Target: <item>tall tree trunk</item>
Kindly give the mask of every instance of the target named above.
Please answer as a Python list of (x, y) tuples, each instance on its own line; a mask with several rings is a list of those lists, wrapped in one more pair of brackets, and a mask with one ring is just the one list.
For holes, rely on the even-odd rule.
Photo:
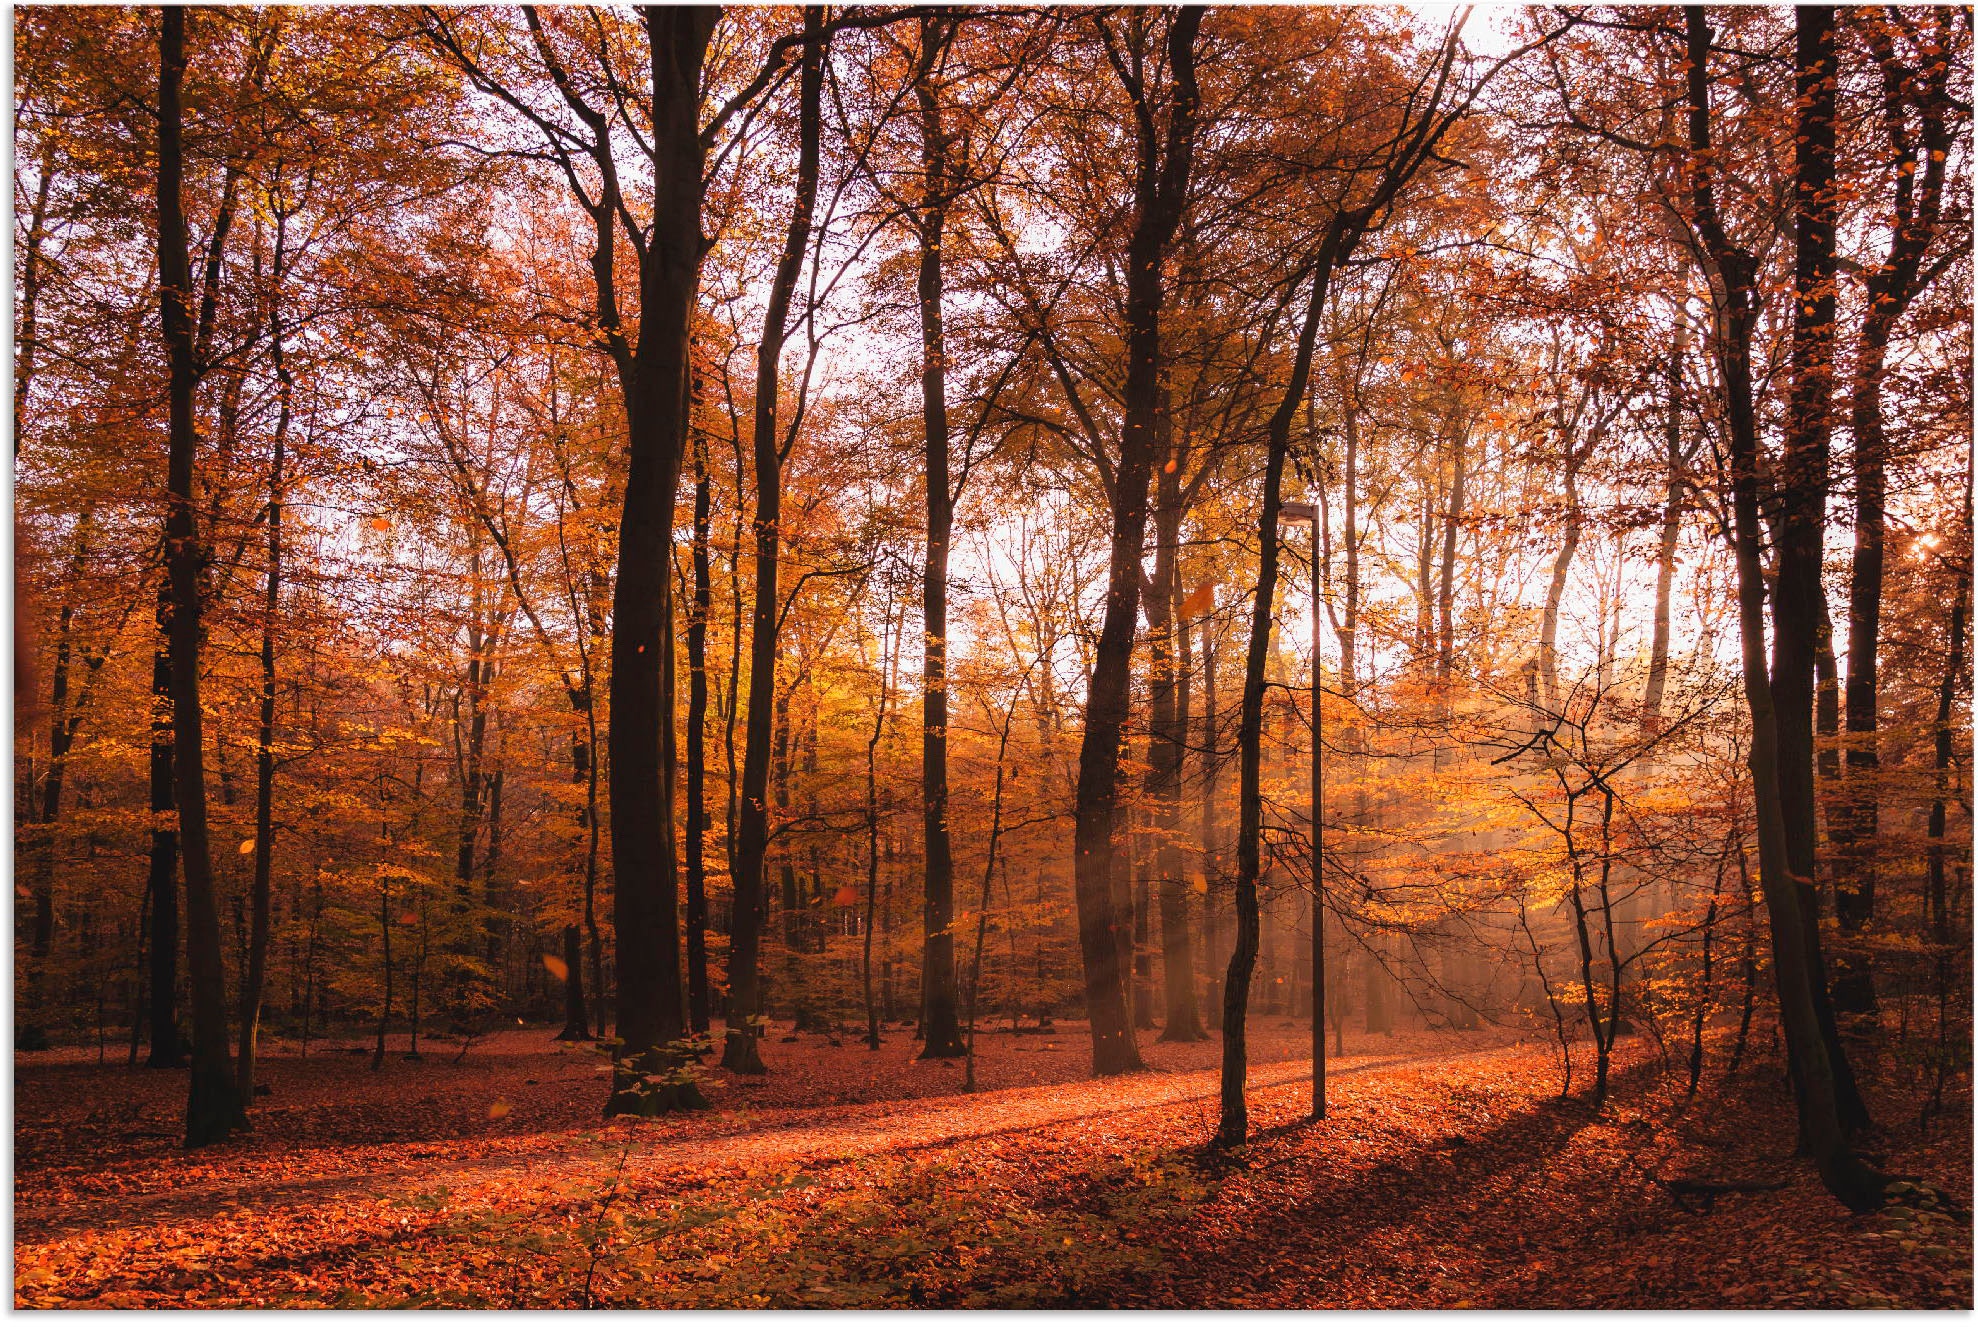
[[(380, 929), (382, 972), (382, 991), (370, 1068), (374, 1073), (381, 1070), (385, 1059), (388, 1028), (392, 1007), (395, 971), (391, 949), (392, 923), (391, 906), (391, 876), (380, 876), (377, 881), (379, 896), (378, 918)], [(383, 823), (382, 780), (381, 782), (380, 825), (380, 841), (388, 841), (390, 827)]]
[[(794, 860), (795, 846), (786, 841), (778, 863), (782, 924), (784, 980), (792, 1006), (793, 1032), (811, 1031), (812, 1021), (807, 989), (803, 986), (800, 955), (804, 945), (805, 909)], [(772, 797), (778, 820), (788, 825), (792, 804), (792, 756), (793, 738), (791, 708), (795, 683), (778, 695), (774, 711), (772, 755)]]
[(896, 655), (893, 613), (890, 594), (882, 633), (879, 669), (881, 688), (873, 729), (866, 745), (866, 798), (865, 815), (867, 835), (864, 915), (862, 928), (861, 980), (866, 1026), (866, 1045), (876, 1051), (881, 1044), (879, 1006), (875, 1003), (872, 960), (877, 907), (880, 852), (877, 750), (883, 738), (892, 698), (892, 662)]
[(1449, 503), (1443, 522), (1443, 541), (1438, 593), (1439, 635), (1437, 649), (1437, 682), (1446, 687), (1453, 673), (1455, 648), (1454, 613), (1456, 555), (1464, 508), (1468, 462), (1468, 423), (1458, 419), (1452, 441), (1452, 476)]
[(578, 811), (577, 823), (585, 836), (581, 924), (565, 927), (563, 957), (568, 971), (564, 974), (565, 1026), (558, 1040), (590, 1040), (590, 1006), (586, 998), (584, 929), (595, 928), (595, 895), (597, 846), (594, 718), (590, 712), (591, 690), (588, 649), (580, 652), (582, 672), (575, 685), (566, 681), (573, 725), (571, 734), (572, 782), (585, 788), (586, 802)]
[(182, 1066), (184, 1053), (177, 1022), (178, 953), (180, 947), (177, 809), (173, 773), (172, 672), (169, 628), (171, 616), (169, 580), (160, 576), (155, 617), (160, 639), (153, 653), (149, 769), (151, 829), (147, 891), (152, 913), (150, 963), (150, 1044), (147, 1067), (173, 1069)]
[(1359, 425), (1360, 405), (1357, 380), (1344, 383), (1342, 407), (1344, 451), (1342, 505), (1345, 582), (1342, 617), (1338, 627), (1341, 694), (1350, 700), (1355, 693), (1361, 592), (1359, 519), (1357, 508), (1358, 497)]
[(186, 946), (193, 1010), (193, 1058), (186, 1117), (185, 1144), (190, 1148), (226, 1141), (239, 1115), (228, 1045), (225, 979), (206, 816), (199, 658), (202, 641), (200, 581), (205, 555), (198, 534), (194, 497), (197, 440), (193, 401), (200, 371), (193, 354), (192, 294), (182, 197), (181, 87), (186, 64), (186, 10), (166, 8), (161, 15), (157, 199), (158, 251), (162, 321), (170, 368), (168, 510), (165, 535), (170, 602), (171, 685), (174, 780), (186, 898)]
[[(1197, 982), (1198, 953), (1191, 921), (1191, 879), (1184, 869), (1186, 859), (1182, 801), (1188, 748), (1194, 723), (1194, 633), (1187, 614), (1191, 608), (1185, 588), (1185, 580), (1177, 558), (1172, 613), (1178, 653), (1178, 673), (1175, 704), (1175, 727), (1179, 740), (1174, 812), (1171, 824), (1172, 860), (1166, 869), (1174, 882), (1174, 930), (1178, 933), (1173, 962), (1187, 974), (1186, 992), (1197, 1040), (1207, 1040), (1208, 1034), (1201, 1016)], [(1169, 961), (1167, 956), (1169, 929), (1164, 914), (1164, 970)], [(1175, 1024), (1172, 1008), (1163, 1033)], [(1206, 949), (1207, 937), (1204, 933), (1202, 949)], [(1206, 894), (1206, 874), (1202, 878)]]
[[(704, 151), (700, 131), (701, 68), (719, 11), (714, 6), (647, 6), (644, 15), (651, 55), (655, 209), (639, 270), (641, 311), (637, 357), (618, 356), (626, 403), (629, 450), (613, 602), (611, 655), (610, 800), (618, 986), (616, 1013), (620, 1061), (606, 1115), (700, 1104), (697, 1091), (677, 1087), (655, 1094), (642, 1076), (667, 1067), (666, 1047), (686, 1031), (681, 987), (675, 814), (671, 572), (674, 498), (683, 458), (691, 371), (690, 334), (703, 240), (700, 227)], [(609, 217), (597, 255), (600, 303), (611, 300)], [(617, 335), (615, 313), (606, 324)]]
[(1163, 260), (1183, 209), (1191, 164), (1198, 94), (1195, 75), (1195, 40), (1204, 12), (1198, 5), (1176, 10), (1167, 37), (1168, 70), (1172, 85), (1165, 149), (1157, 139), (1146, 89), (1136, 81), (1128, 90), (1139, 105), (1135, 219), (1126, 254), (1126, 367), (1120, 447), (1112, 485), (1112, 531), (1105, 611), (1090, 678), (1076, 792), (1074, 881), (1087, 1015), (1090, 1020), (1095, 1075), (1125, 1072), (1141, 1068), (1120, 960), (1119, 927), (1131, 924), (1114, 906), (1113, 887), (1120, 757), (1130, 700), (1132, 647), (1137, 622), (1160, 377), (1160, 313), (1163, 300)]
[(1562, 527), (1562, 542), (1553, 564), (1542, 617), (1537, 674), (1544, 706), (1549, 710), (1557, 710), (1560, 703), (1557, 652), (1558, 629), (1561, 606), (1582, 531), (1583, 516), (1578, 487), (1579, 471), (1586, 457), (1586, 450), (1577, 445), (1570, 429), (1562, 429), (1561, 438), (1564, 445), (1563, 486), (1566, 504)]
[(1435, 593), (1433, 583), (1434, 553), (1438, 528), (1436, 506), (1440, 486), (1432, 460), (1422, 478), (1421, 516), (1418, 524), (1416, 546), (1416, 593), (1417, 605), (1414, 647), (1414, 665), (1424, 678), (1429, 677), (1435, 650)]
[(242, 1111), (253, 1104), (259, 1026), (265, 986), (272, 903), (273, 804), (276, 763), (274, 750), (277, 686), (275, 634), (282, 580), (286, 439), (292, 413), (293, 382), (284, 353), (279, 291), (284, 260), (285, 216), (277, 221), (273, 269), (275, 290), (269, 322), (270, 353), (278, 385), (278, 409), (271, 454), (267, 516), (267, 560), (260, 653), (261, 687), (256, 770), (256, 809), (253, 872), (250, 893), (251, 929), (248, 960), (240, 991), (239, 1056), (236, 1081)]
[(35, 374), (38, 345), (38, 309), (42, 278), (42, 265), (53, 176), (53, 151), (45, 148), (37, 167), (39, 178), (24, 245), (18, 295), (16, 351), (14, 365), (14, 455), (18, 459), (25, 432), (29, 396)]
[[(1937, 233), (1950, 136), (1945, 123), (1947, 60), (1921, 73), (1905, 68), (1893, 43), (1890, 19), (1876, 13), (1862, 24), (1883, 77), (1881, 116), (1895, 182), (1894, 215), (1886, 258), (1870, 270), (1866, 286), (1866, 310), (1858, 340), (1850, 402), (1855, 497), (1849, 609), (1848, 670), (1845, 691), (1845, 782), (1832, 815), (1836, 915), (1843, 935), (1843, 950), (1837, 956), (1833, 1002), (1848, 1013), (1871, 1016), (1877, 1004), (1869, 955), (1858, 951), (1858, 937), (1874, 916), (1879, 827), (1878, 658), (1886, 541), (1887, 445), (1882, 403), (1888, 345), (1897, 321), (1927, 281), (1919, 267)], [(1921, 113), (1918, 131), (1908, 124), (1911, 108)]]
[[(740, 709), (741, 664), (746, 633), (744, 629), (744, 604), (739, 570), (746, 505), (746, 471), (741, 445), (740, 429), (736, 429), (731, 439), (734, 454), (736, 507), (730, 550), (728, 580), (731, 628), (724, 714), (723, 747), (726, 767), (724, 837), (732, 881), (739, 848), (739, 812), (741, 783), (738, 772), (736, 730)], [(731, 898), (723, 932), (733, 940), (736, 925), (737, 901)], [(732, 996), (724, 996), (721, 1003), (725, 1018), (732, 1007)]]
[[(31, 1006), (39, 1009), (45, 996), (46, 964), (51, 950), (54, 928), (54, 884), (57, 862), (56, 825), (60, 820), (69, 754), (81, 723), (81, 710), (109, 648), (107, 641), (103, 653), (84, 656), (90, 679), (79, 696), (71, 699), (71, 682), (74, 657), (75, 603), (65, 602), (60, 611), (50, 694), (49, 758), (38, 801), (29, 787), (27, 812), (39, 829), (34, 847), (28, 996)], [(70, 595), (79, 587), (87, 563), (94, 526), (94, 507), (86, 505), (78, 516), (69, 577)]]
[(1262, 826), (1261, 755), (1266, 662), (1270, 649), (1279, 566), (1281, 491), (1292, 423), (1306, 392), (1315, 342), (1333, 265), (1339, 258), (1344, 240), (1342, 219), (1334, 219), (1315, 265), (1309, 297), (1285, 394), (1269, 423), (1266, 464), (1257, 529), (1260, 552), (1258, 580), (1252, 607), (1239, 731), (1239, 791), (1238, 868), (1235, 888), (1237, 923), (1236, 942), (1225, 980), (1218, 1144), (1233, 1148), (1247, 1139), (1247, 1011), (1260, 937), (1258, 886), (1262, 873)]
[(1133, 947), (1130, 960), (1132, 975), (1132, 1010), (1136, 1029), (1151, 1030), (1155, 1027), (1154, 1015), (1152, 921), (1152, 897), (1147, 872), (1150, 855), (1147, 850), (1147, 835), (1143, 831), (1129, 839), (1139, 850), (1128, 854), (1129, 866), (1123, 878), (1126, 886), (1125, 906), (1130, 907), (1133, 923), (1130, 933)]
[(778, 378), (792, 295), (801, 269), (811, 227), (818, 178), (824, 38), (822, 9), (808, 5), (804, 12), (804, 44), (799, 90), (800, 142), (796, 197), (770, 292), (758, 354), (753, 440), (757, 505), (754, 523), (756, 560), (745, 749), (739, 804), (739, 829), (734, 865), (735, 916), (729, 968), (730, 1013), (722, 1060), (723, 1068), (746, 1073), (764, 1073), (752, 1020), (761, 1014), (760, 948), (766, 908), (764, 871), (768, 836), (768, 780), (778, 646), (781, 467), (786, 453), (777, 423)]
[(693, 600), (687, 635), (689, 663), (689, 704), (687, 730), (686, 821), (686, 943), (689, 1028), (697, 1034), (709, 1032), (711, 1015), (706, 949), (707, 915), (705, 843), (707, 831), (706, 776), (706, 721), (709, 695), (707, 673), (707, 634), (711, 605), (711, 574), (710, 551), (711, 486), (704, 440), (696, 437), (692, 443), (695, 480), (693, 540)]
[[(1261, 737), (1265, 663), (1269, 651), (1277, 573), (1282, 474), (1293, 422), (1306, 393), (1317, 331), (1333, 269), (1348, 259), (1372, 219), (1406, 186), (1463, 108), (1442, 109), (1432, 98), (1405, 136), (1406, 148), (1385, 160), (1366, 203), (1333, 213), (1313, 260), (1311, 290), (1285, 395), (1270, 420), (1262, 509), (1259, 514), (1260, 568), (1247, 654), (1239, 740), (1241, 790), (1236, 891), (1238, 930), (1223, 996), (1223, 1049), (1217, 1141), (1224, 1146), (1241, 1145), (1247, 1134), (1245, 1019), (1259, 936), (1257, 886), (1261, 873)], [(1426, 664), (1433, 623), (1426, 617), (1430, 603), (1428, 530), (1434, 505), (1425, 503), (1420, 556), (1422, 623), (1417, 659)], [(1459, 51), (1452, 31), (1441, 53), (1445, 78)], [(1321, 1104), (1320, 1066), (1315, 1056), (1315, 1108)]]
[(1189, 928), (1187, 884), (1181, 871), (1181, 787), (1187, 740), (1183, 669), (1178, 667), (1177, 644), (1185, 654), (1185, 627), (1181, 625), (1179, 553), (1183, 498), (1179, 455), (1173, 444), (1173, 430), (1164, 402), (1158, 433), (1166, 458), (1155, 480), (1156, 555), (1154, 572), (1145, 588), (1145, 611), (1151, 648), (1150, 725), (1146, 789), (1154, 814), (1152, 866), (1159, 906), (1165, 1013), (1161, 1041), (1190, 1042), (1207, 1039), (1196, 1005), (1193, 945)]
[(596, 1035), (602, 1039), (607, 1033), (607, 994), (604, 981), (602, 938), (596, 904), (600, 862), (599, 771), (594, 681), (587, 661), (582, 685), (582, 719), (587, 737), (585, 766), (583, 776), (585, 783), (585, 848), (583, 890), (583, 923), (590, 966), (589, 1007), (593, 1012)]
[(503, 843), (503, 796), (505, 785), (505, 767), (498, 740), (493, 772), (488, 778), (488, 847), (482, 866), (483, 957), (489, 968), (489, 980), (497, 999), (505, 993), (505, 974), (500, 962), (506, 951), (509, 902), (505, 888), (499, 882)]
[[(455, 908), (465, 914), (472, 906), (477, 843), (484, 813), (487, 784), (483, 770), (487, 728), (487, 694), (492, 681), (494, 655), (498, 645), (484, 615), (485, 584), (481, 575), (481, 559), (477, 528), (475, 546), (469, 556), (469, 576), (472, 586), (467, 634), (468, 655), (465, 680), (453, 700), (453, 737), (457, 764), (460, 806), (456, 824), (455, 857)], [(465, 953), (468, 942), (463, 935), (458, 941)], [(463, 701), (466, 712), (464, 722), (461, 712)]]
[[(1348, 753), (1347, 778), (1355, 791), (1351, 825), (1363, 832), (1368, 822), (1368, 801), (1365, 783), (1365, 734), (1358, 721), (1357, 668), (1362, 589), (1360, 556), (1361, 540), (1358, 507), (1359, 486), (1360, 404), (1358, 376), (1342, 375), (1343, 468), (1341, 500), (1344, 565), (1343, 605), (1337, 627), (1340, 652), (1339, 689), (1346, 706), (1347, 724), (1341, 743)], [(1392, 1027), (1387, 1001), (1387, 975), (1376, 938), (1369, 938), (1367, 945), (1364, 1022), (1367, 1033), (1391, 1033)]]
[(1222, 877), (1221, 842), (1219, 837), (1218, 802), (1220, 768), (1217, 693), (1217, 639), (1210, 617), (1202, 617), (1201, 664), (1203, 683), (1203, 710), (1199, 756), (1200, 774), (1198, 838), (1202, 870), (1203, 958), (1208, 974), (1204, 994), (1208, 1020), (1219, 1028), (1223, 986), (1219, 951), (1221, 927), (1220, 902)]
[(1939, 686), (1933, 736), (1933, 771), (1935, 788), (1927, 819), (1926, 911), (1931, 943), (1936, 946), (1940, 995), (1948, 990), (1950, 950), (1954, 938), (1950, 921), (1950, 898), (1947, 883), (1947, 808), (1950, 798), (1950, 773), (1954, 764), (1956, 729), (1952, 723), (1958, 689), (1965, 667), (1965, 651), (1970, 605), (1970, 575), (1966, 572), (1958, 573), (1947, 637), (1948, 646), (1942, 682)]
[(1795, 159), (1795, 312), (1791, 350), (1791, 387), (1784, 451), (1776, 478), (1776, 589), (1773, 597), (1771, 685), (1778, 729), (1779, 783), (1789, 869), (1798, 892), (1813, 995), (1832, 1070), (1841, 1122), (1850, 1132), (1867, 1126), (1869, 1118), (1835, 1027), (1818, 924), (1819, 896), (1816, 887), (1817, 818), (1813, 743), (1814, 675), (1820, 623), (1825, 611), (1822, 572), (1829, 471), (1835, 330), (1835, 67), (1832, 7), (1796, 9), (1799, 118)]
[(922, 806), (925, 847), (925, 897), (922, 977), (925, 1040), (920, 1059), (953, 1058), (966, 1054), (959, 1019), (954, 933), (953, 860), (948, 821), (947, 729), (948, 713), (946, 656), (948, 567), (954, 507), (949, 467), (949, 428), (946, 406), (942, 249), (952, 167), (935, 72), (952, 34), (952, 21), (936, 14), (920, 19), (921, 58), (915, 85), (924, 178), (917, 238), (919, 246), (917, 289), (923, 355), (921, 381), (926, 503), (926, 549), (923, 592), (924, 640), (922, 760), (923, 768)]
[[(1793, 876), (1782, 786), (1779, 723), (1765, 655), (1765, 596), (1760, 519), (1759, 434), (1753, 404), (1750, 344), (1755, 317), (1755, 262), (1749, 253), (1733, 244), (1717, 213), (1711, 146), (1708, 58), (1711, 34), (1703, 7), (1686, 7), (1689, 166), (1697, 225), (1712, 272), (1716, 321), (1713, 335), (1730, 453), (1743, 683), (1752, 722), (1751, 766), (1759, 834), (1761, 885), (1771, 926), (1778, 999), (1796, 1085), (1802, 1135), (1830, 1192), (1854, 1210), (1873, 1210), (1887, 1182), (1848, 1148), (1835, 1073), (1820, 1023), (1815, 990), (1823, 978), (1808, 947), (1801, 892)], [(1831, 90), (1818, 99), (1831, 106)]]
[(1683, 375), (1689, 335), (1689, 321), (1681, 299), (1688, 289), (1688, 264), (1679, 267), (1675, 330), (1667, 363), (1664, 432), (1666, 474), (1664, 499), (1657, 552), (1657, 574), (1650, 661), (1643, 697), (1644, 723), (1652, 731), (1658, 729), (1666, 687), (1671, 637), (1671, 603), (1677, 547), (1686, 489), (1684, 475), (1688, 457), (1683, 443), (1682, 410)]

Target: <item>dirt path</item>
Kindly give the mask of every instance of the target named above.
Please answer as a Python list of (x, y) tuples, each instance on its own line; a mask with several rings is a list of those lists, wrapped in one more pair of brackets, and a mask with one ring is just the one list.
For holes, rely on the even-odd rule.
[[(1182, 1073), (1152, 1072), (1111, 1079), (862, 1105), (732, 1111), (636, 1125), (635, 1144), (623, 1155), (626, 1175), (646, 1183), (681, 1175), (795, 1166), (827, 1166), (877, 1154), (903, 1155), (1071, 1124), (1130, 1137), (1135, 1116), (1218, 1097), (1219, 1075), (1207, 1070)], [(603, 1184), (619, 1163), (594, 1135), (549, 1134), (506, 1140), (506, 1153), (454, 1161), (389, 1161), (389, 1152), (322, 1173), (285, 1179), (278, 1172), (107, 1198), (17, 1204), (14, 1215), (16, 1247), (31, 1247), (85, 1231), (98, 1232), (213, 1219), (244, 1208), (265, 1216), (364, 1198), (375, 1201), (495, 1183), (507, 1201), (522, 1200), (529, 1188), (563, 1190), (574, 1182)], [(1328, 1079), (1348, 1079), (1438, 1061), (1461, 1067), (1514, 1053), (1502, 1048), (1465, 1055), (1354, 1056), (1329, 1062)], [(1311, 1080), (1309, 1061), (1263, 1065), (1249, 1076), (1253, 1093)]]
[[(1054, 1307), (1117, 1308), (1956, 1307), (1970, 1304), (1969, 1222), (1940, 1213), (1854, 1218), (1824, 1194), (1812, 1169), (1791, 1154), (1792, 1123), (1778, 1065), (1723, 1083), (1709, 1111), (1687, 1112), (1649, 1044), (1625, 1044), (1607, 1110), (1560, 1098), (1556, 1052), (1444, 1035), (1348, 1042), (1324, 1124), (1307, 1120), (1309, 1071), (1290, 1028), (1251, 1073), (1252, 1141), (1236, 1152), (1205, 1151), (1218, 1110), (1214, 1044), (1153, 1047), (1154, 1071), (1099, 1081), (1083, 1078), (1077, 1040), (1002, 1045), (979, 1094), (961, 1095), (957, 1065), (917, 1063), (905, 1038), (876, 1055), (821, 1045), (788, 1047), (770, 1078), (712, 1084), (717, 1110), (605, 1126), (595, 1119), (595, 1080), (581, 1060), (525, 1044), (444, 1070), (285, 1066), (259, 1132), (211, 1153), (101, 1151), (100, 1137), (150, 1137), (176, 1110), (174, 1079), (64, 1070), (27, 1074), (35, 1148), (16, 1178), (16, 1307)], [(1934, 1138), (1892, 1137), (1892, 1165), (1968, 1187), (1969, 1135), (1942, 1131)], [(1666, 1181), (1695, 1175), (1766, 1180), (1701, 1210), (1671, 1202)], [(61, 1102), (80, 1122), (79, 1139), (60, 1139)]]

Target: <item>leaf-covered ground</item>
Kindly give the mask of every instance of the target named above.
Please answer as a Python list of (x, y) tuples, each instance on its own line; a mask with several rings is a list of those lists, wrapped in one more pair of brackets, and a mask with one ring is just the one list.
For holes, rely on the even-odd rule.
[[(650, 1122), (603, 1125), (596, 1056), (523, 1030), (368, 1070), (368, 1057), (331, 1048), (270, 1056), (252, 1136), (190, 1156), (175, 1147), (184, 1077), (52, 1053), (16, 1056), (15, 1278), (17, 1306), (496, 1306), (1681, 1307), (1971, 1307), (1970, 1108), (1964, 1089), (1933, 1133), (1917, 1133), (1912, 1093), (1878, 1094), (1886, 1166), (1928, 1183), (1884, 1214), (1855, 1218), (1828, 1199), (1792, 1148), (1791, 1114), (1772, 1064), (1725, 1083), (1715, 1070), (1689, 1108), (1648, 1044), (1624, 1045), (1615, 1102), (1599, 1116), (1559, 1096), (1556, 1052), (1474, 1033), (1352, 1038), (1333, 1067), (1330, 1118), (1311, 1124), (1304, 1030), (1269, 1019), (1253, 1033), (1253, 1142), (1235, 1153), (1211, 1154), (1218, 1045), (1148, 1046), (1149, 1073), (1090, 1082), (1083, 1028), (1064, 1024), (1056, 1036), (984, 1034), (976, 1094), (963, 1094), (960, 1064), (918, 1061), (904, 1032), (875, 1054), (853, 1040), (769, 1038), (766, 1079), (708, 1075), (713, 1110)], [(1696, 1180), (1750, 1187), (1720, 1194), (1686, 1192)]]

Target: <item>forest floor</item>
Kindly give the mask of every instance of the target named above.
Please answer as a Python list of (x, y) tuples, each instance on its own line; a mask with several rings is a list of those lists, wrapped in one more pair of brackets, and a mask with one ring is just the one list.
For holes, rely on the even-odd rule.
[[(15, 1056), (14, 1263), (17, 1307), (285, 1306), (1008, 1307), (1972, 1307), (1971, 1110), (1966, 1082), (1930, 1134), (1916, 1130), (1914, 1091), (1877, 1093), (1877, 1157), (1957, 1199), (1921, 1191), (1880, 1215), (1853, 1217), (1823, 1193), (1810, 1166), (1792, 1156), (1791, 1110), (1776, 1063), (1727, 1081), (1714, 1063), (1694, 1104), (1646, 1041), (1621, 1047), (1613, 1102), (1596, 1116), (1583, 1097), (1560, 1100), (1557, 1049), (1484, 1032), (1351, 1036), (1330, 1069), (1330, 1118), (1311, 1124), (1308, 1033), (1288, 1020), (1264, 1017), (1252, 1031), (1251, 1143), (1227, 1154), (1203, 1149), (1215, 1123), (1219, 1043), (1144, 1046), (1149, 1072), (1092, 1082), (1083, 1025), (1062, 1023), (1054, 1035), (981, 1034), (976, 1094), (963, 1094), (960, 1062), (918, 1062), (909, 1032), (892, 1030), (882, 1050), (771, 1030), (763, 1079), (707, 1073), (712, 1109), (650, 1121), (604, 1124), (599, 1056), (529, 1029), (428, 1049), (418, 1064), (395, 1051), (374, 1074), (364, 1044), (272, 1048), (250, 1136), (190, 1155), (176, 1147), (186, 1078), (60, 1050)], [(1717, 1195), (1684, 1189), (1690, 1180), (1749, 1186)]]

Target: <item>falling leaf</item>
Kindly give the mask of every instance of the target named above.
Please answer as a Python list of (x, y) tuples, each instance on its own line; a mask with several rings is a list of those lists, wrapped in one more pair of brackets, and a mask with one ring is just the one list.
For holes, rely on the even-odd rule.
[(852, 886), (842, 886), (836, 891), (833, 901), (836, 906), (854, 906), (857, 901), (857, 892)]
[(563, 959), (552, 954), (544, 953), (541, 958), (547, 971), (559, 981), (567, 981), (569, 976), (569, 967)]
[(1212, 581), (1202, 584), (1188, 594), (1181, 604), (1180, 611), (1183, 616), (1193, 616), (1210, 610), (1214, 604), (1216, 584)]
[(511, 1105), (504, 1099), (497, 1099), (488, 1108), (487, 1115), (489, 1120), (499, 1120), (511, 1112)]
[(241, 841), (238, 851), (243, 856), (250, 855), (255, 851), (256, 845), (256, 840), (252, 838)]

